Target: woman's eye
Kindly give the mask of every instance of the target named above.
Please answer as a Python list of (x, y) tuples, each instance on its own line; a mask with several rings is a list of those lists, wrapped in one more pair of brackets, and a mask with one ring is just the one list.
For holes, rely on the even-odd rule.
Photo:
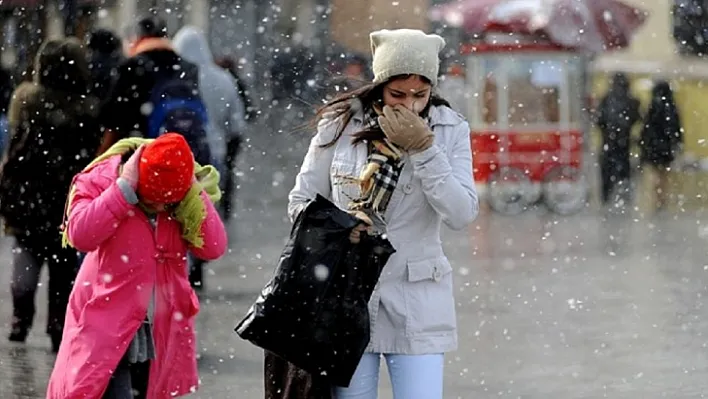
[(427, 94), (428, 93), (419, 93), (414, 96), (417, 98), (425, 98)]
[(390, 95), (394, 98), (404, 98), (405, 96), (405, 95), (398, 93), (390, 93)]

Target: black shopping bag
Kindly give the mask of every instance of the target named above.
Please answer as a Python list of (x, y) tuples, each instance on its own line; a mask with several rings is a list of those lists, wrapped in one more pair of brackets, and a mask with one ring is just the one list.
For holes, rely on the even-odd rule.
[(364, 234), (360, 243), (350, 244), (349, 233), (360, 222), (356, 218), (341, 210), (325, 198), (318, 196), (300, 214), (293, 227), (290, 238), (283, 251), (274, 276), (236, 329), (240, 337), (278, 356), (315, 376), (327, 377), (336, 386), (348, 386), (363, 353), (370, 340), (368, 302), (385, 264), (395, 250), (385, 236)]

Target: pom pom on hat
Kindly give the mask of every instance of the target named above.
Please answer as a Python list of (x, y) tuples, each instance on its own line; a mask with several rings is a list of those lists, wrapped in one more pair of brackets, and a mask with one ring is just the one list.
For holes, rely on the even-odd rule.
[(442, 37), (432, 34), (426, 34), (422, 31), (410, 29), (399, 29), (395, 30), (381, 30), (370, 33), (370, 38), (373, 58), (372, 69), (375, 77), (373, 83), (382, 83), (395, 76), (400, 75), (416, 74), (425, 77), (435, 86), (437, 82), (440, 61), (439, 54), (445, 45), (445, 41)]
[(168, 133), (162, 135), (146, 146), (142, 154), (139, 165), (139, 174), (137, 192), (141, 199), (154, 203), (165, 204), (178, 203), (183, 199), (191, 187), (194, 176), (194, 157), (188, 143), (182, 135), (175, 133)]

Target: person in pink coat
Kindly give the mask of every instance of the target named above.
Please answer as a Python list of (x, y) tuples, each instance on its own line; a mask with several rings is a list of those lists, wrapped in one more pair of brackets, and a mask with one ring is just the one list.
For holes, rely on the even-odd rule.
[(179, 397), (194, 392), (198, 385), (196, 354), (195, 320), (200, 304), (188, 280), (186, 258), (187, 251), (204, 260), (215, 260), (224, 254), (227, 244), (226, 231), (212, 202), (219, 199), (218, 174), (213, 167), (196, 165), (186, 140), (178, 134), (166, 134), (155, 140), (139, 139), (122, 139), (75, 177), (67, 205), (67, 218), (64, 227), (66, 241), (80, 251), (88, 253), (76, 279), (67, 311), (64, 336), (48, 386), (47, 399), (132, 398), (135, 389), (142, 398), (158, 399)]

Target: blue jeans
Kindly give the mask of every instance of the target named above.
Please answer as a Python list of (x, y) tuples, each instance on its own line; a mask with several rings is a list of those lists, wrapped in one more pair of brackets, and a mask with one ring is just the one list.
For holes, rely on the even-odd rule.
[(378, 387), (381, 356), (385, 357), (393, 391), (393, 399), (443, 399), (443, 376), (444, 358), (443, 354), (421, 355), (406, 355), (365, 353), (360, 362), (353, 378), (348, 388), (335, 387), (334, 399), (378, 399)]

